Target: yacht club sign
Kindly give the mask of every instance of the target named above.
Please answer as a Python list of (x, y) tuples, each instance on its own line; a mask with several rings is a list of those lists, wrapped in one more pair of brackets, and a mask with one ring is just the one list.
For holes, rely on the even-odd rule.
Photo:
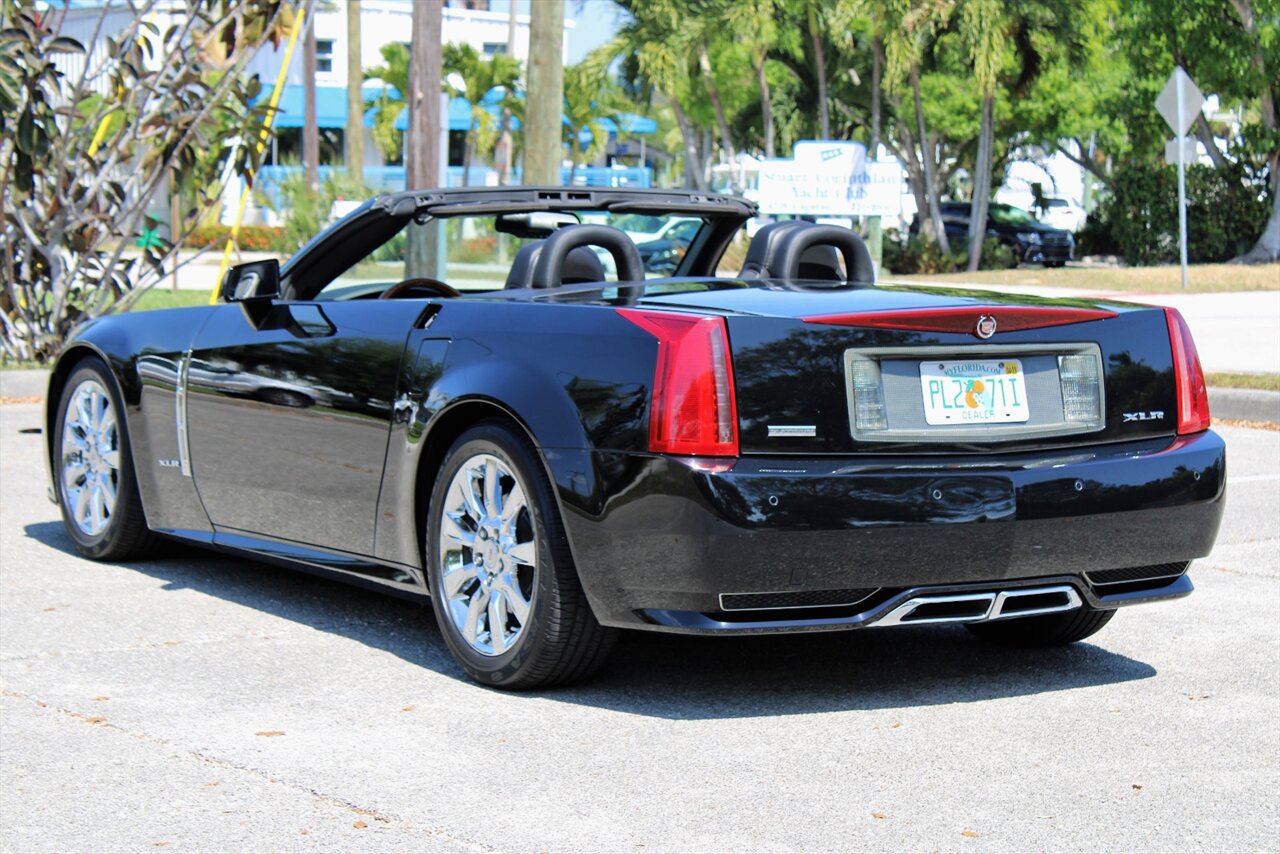
[(903, 169), (896, 160), (876, 161), (867, 159), (865, 145), (849, 142), (806, 141), (795, 144), (794, 159), (765, 160), (760, 163), (758, 175), (759, 202), (762, 213), (829, 216), (894, 216), (900, 214), (903, 188)]

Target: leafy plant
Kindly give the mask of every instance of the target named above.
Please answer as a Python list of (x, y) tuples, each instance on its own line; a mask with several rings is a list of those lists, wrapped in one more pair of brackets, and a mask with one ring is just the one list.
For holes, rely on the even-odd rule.
[[(1186, 178), (1188, 238), (1188, 259), (1196, 263), (1226, 261), (1246, 251), (1259, 238), (1272, 207), (1266, 193), (1266, 174), (1255, 175), (1239, 164), (1229, 163), (1220, 169), (1197, 165), (1188, 168)], [(1127, 263), (1140, 265), (1172, 262), (1178, 259), (1177, 177), (1174, 166), (1130, 165), (1116, 169), (1111, 181), (1111, 196), (1099, 207), (1100, 221), (1113, 240), (1117, 251)]]
[[(968, 263), (968, 253), (962, 249), (945, 253), (932, 239), (912, 234), (905, 241), (900, 240), (895, 231), (886, 232), (883, 247), (883, 266), (888, 273), (899, 275), (923, 274), (927, 275), (952, 273), (964, 270)], [(1012, 248), (1003, 244), (997, 238), (987, 237), (983, 243), (980, 270), (997, 270), (1017, 266), (1017, 256)]]
[(904, 243), (886, 239), (883, 246), (883, 262), (885, 269), (891, 273), (900, 275), (949, 273), (957, 270), (965, 263), (966, 257), (963, 253), (944, 251), (935, 241), (912, 234)]
[[(0, 116), (6, 132), (0, 139), (0, 204), (4, 213), (0, 238), (0, 354), (12, 360), (48, 361), (74, 325), (129, 301), (162, 278), (165, 264), (174, 259), (175, 247), (160, 237), (135, 246), (152, 202), (165, 180), (179, 175), (188, 187), (198, 187), (192, 207), (176, 225), (180, 238), (200, 221), (216, 198), (221, 176), (230, 171), (244, 175), (258, 166), (256, 146), (241, 142), (260, 139), (266, 130), (267, 106), (259, 101), (260, 84), (244, 70), (265, 41), (277, 43), (291, 21), (291, 12), (278, 0), (144, 0), (131, 4), (132, 16), (114, 31), (107, 25), (117, 19), (121, 7), (103, 2), (94, 29), (103, 39), (88, 47), (60, 31), (75, 8), (6, 0), (5, 27), (0, 33)], [(163, 32), (152, 19), (171, 21)]]
[(290, 254), (296, 251), (331, 222), (334, 203), (341, 200), (363, 200), (374, 194), (361, 179), (339, 169), (329, 170), (317, 188), (311, 186), (303, 169), (296, 166), (274, 185), (271, 192), (258, 192), (257, 201), (281, 215), (284, 221), (279, 251)]

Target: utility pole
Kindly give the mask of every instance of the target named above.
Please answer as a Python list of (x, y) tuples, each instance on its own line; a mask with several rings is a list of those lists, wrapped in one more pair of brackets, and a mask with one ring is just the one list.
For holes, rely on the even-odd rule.
[(534, 0), (531, 4), (530, 39), (527, 69), (528, 80), (523, 183), (528, 184), (557, 185), (561, 184), (563, 98), (564, 94), (563, 43), (565, 13), (563, 0)]
[[(505, 185), (511, 183), (515, 165), (513, 138), (511, 127), (512, 114), (509, 108), (504, 107), (501, 122), (501, 134), (495, 158), (499, 173), (499, 183)], [(508, 26), (507, 55), (512, 58), (516, 58), (517, 13), (517, 0), (510, 0)]]
[(345, 163), (349, 174), (363, 182), (363, 126), (364, 104), (362, 91), (363, 73), (361, 42), (361, 0), (347, 0), (347, 114), (345, 130)]
[[(409, 116), (405, 156), (407, 189), (427, 189), (441, 186), (440, 164), (441, 154), (442, 44), (442, 16), (443, 0), (419, 0), (413, 6), (408, 98)], [(412, 224), (407, 231), (406, 263), (405, 276), (440, 278), (440, 222), (433, 221), (423, 225)]]
[(304, 115), (303, 138), (303, 159), (306, 182), (313, 191), (319, 188), (318, 164), (319, 156), (319, 138), (317, 120), (316, 91), (317, 61), (317, 48), (314, 21), (315, 15), (310, 15), (306, 21), (307, 30), (304, 37)]

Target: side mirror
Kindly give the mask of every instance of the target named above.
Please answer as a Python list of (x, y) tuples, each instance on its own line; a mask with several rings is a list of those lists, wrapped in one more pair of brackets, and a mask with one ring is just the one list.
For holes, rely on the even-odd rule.
[(244, 302), (254, 300), (272, 300), (280, 297), (280, 281), (279, 262), (275, 258), (263, 261), (250, 262), (232, 267), (226, 273), (219, 289), (219, 299), (224, 302)]

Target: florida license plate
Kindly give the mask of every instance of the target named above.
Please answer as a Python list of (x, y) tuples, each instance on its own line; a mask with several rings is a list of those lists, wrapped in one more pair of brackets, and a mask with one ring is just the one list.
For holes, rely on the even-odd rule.
[(999, 360), (947, 361), (921, 362), (920, 373), (926, 423), (932, 425), (1001, 423), (1027, 422), (1030, 416), (1022, 365), (1018, 359)]

